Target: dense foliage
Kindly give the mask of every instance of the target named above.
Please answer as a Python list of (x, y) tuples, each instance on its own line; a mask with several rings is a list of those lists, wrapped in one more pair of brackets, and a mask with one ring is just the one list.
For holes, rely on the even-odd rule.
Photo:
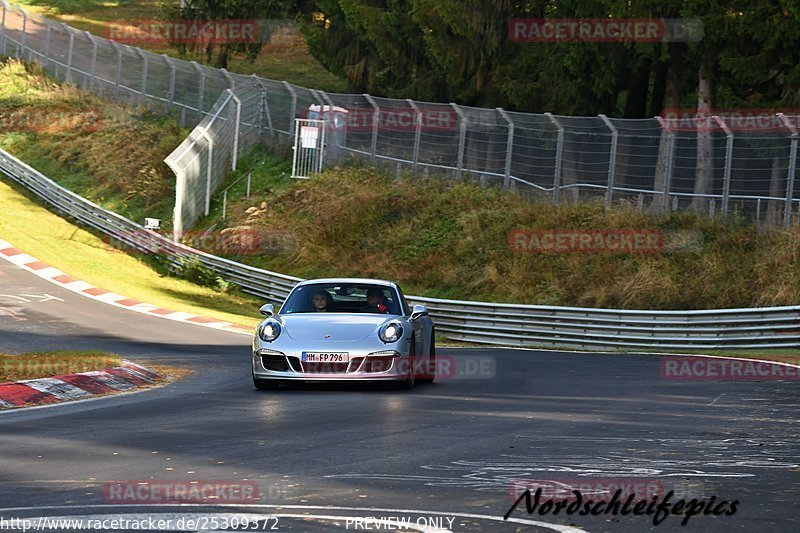
[[(796, 105), (800, 83), (800, 3), (793, 0), (574, 0), (547, 1), (471, 0), (301, 0), (297, 7), (303, 13), (304, 28), (312, 53), (330, 70), (347, 78), (351, 92), (463, 103), (471, 105), (563, 114), (645, 117), (659, 114), (666, 107), (694, 107), (700, 73), (711, 80), (716, 107), (763, 107)], [(700, 19), (705, 35), (697, 42), (581, 42), (537, 43), (511, 42), (507, 26), (515, 18), (578, 18), (641, 18)]]

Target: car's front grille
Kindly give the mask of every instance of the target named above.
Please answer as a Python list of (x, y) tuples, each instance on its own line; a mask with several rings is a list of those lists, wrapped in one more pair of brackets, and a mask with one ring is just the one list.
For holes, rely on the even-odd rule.
[(284, 355), (270, 354), (263, 354), (262, 357), (262, 363), (264, 367), (268, 370), (273, 371), (280, 371), (284, 372), (289, 370), (289, 363)]
[(388, 371), (391, 367), (393, 358), (392, 356), (369, 356), (364, 365), (363, 371), (371, 373)]
[(289, 356), (291, 357), (287, 357), (289, 364), (290, 365), (292, 370), (296, 372), (303, 372), (301, 363), (299, 358), (297, 357)]

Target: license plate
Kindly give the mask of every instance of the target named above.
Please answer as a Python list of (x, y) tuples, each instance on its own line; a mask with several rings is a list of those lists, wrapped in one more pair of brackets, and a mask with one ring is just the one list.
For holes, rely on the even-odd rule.
[(302, 361), (310, 363), (349, 363), (350, 359), (348, 352), (302, 352)]

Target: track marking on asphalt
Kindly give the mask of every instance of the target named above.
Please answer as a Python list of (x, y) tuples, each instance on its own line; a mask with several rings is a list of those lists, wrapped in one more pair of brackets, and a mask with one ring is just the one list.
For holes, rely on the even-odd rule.
[[(361, 512), (402, 513), (417, 515), (428, 515), (449, 516), (497, 522), (515, 523), (540, 527), (563, 533), (586, 533), (586, 530), (574, 527), (548, 523), (529, 519), (513, 518), (503, 519), (502, 517), (470, 513), (430, 511), (407, 509), (397, 509), (362, 507), (298, 505), (263, 504), (238, 504), (230, 506), (219, 505), (215, 507), (224, 508), (229, 507), (255, 509), (259, 508), (284, 509)], [(113, 504), (91, 504), (83, 505), (37, 506), (0, 508), (1, 513), (24, 511), (88, 509), (143, 508), (152, 508), (152, 505), (142, 504), (117, 505)], [(209, 508), (208, 504), (182, 503), (184, 504), (171, 504), (167, 507), (180, 508)], [(297, 515), (302, 518), (319, 518), (324, 515), (312, 515)], [(355, 517), (343, 515), (332, 518), (340, 520)], [(79, 518), (83, 515), (74, 515), (72, 519)], [(214, 514), (212, 511), (203, 514)]]

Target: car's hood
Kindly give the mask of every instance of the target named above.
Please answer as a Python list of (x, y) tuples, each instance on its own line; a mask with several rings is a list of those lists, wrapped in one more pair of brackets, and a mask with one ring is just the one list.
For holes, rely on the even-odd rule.
[(319, 341), (323, 340), (338, 341), (352, 341), (364, 339), (372, 335), (377, 335), (378, 328), (384, 323), (397, 317), (392, 316), (369, 314), (305, 313), (279, 315), (284, 326), (285, 333), (294, 340), (303, 341)]

